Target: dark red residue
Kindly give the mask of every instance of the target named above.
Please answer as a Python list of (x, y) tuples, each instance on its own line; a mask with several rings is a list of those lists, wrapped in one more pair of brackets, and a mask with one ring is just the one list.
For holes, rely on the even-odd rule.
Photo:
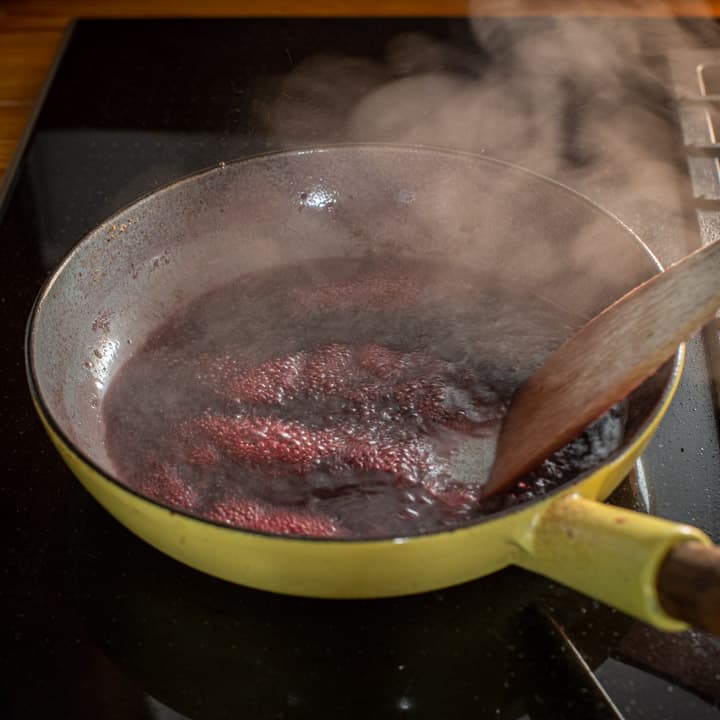
[(337, 309), (363, 308), (368, 309), (398, 309), (414, 305), (425, 290), (424, 277), (413, 274), (401, 275), (394, 271), (378, 270), (342, 283), (330, 283), (325, 285), (293, 289), (290, 294), (291, 301), (304, 308), (314, 311), (330, 308)]
[(157, 463), (150, 461), (148, 474), (138, 483), (138, 490), (145, 495), (159, 502), (166, 503), (174, 507), (185, 510), (193, 510), (197, 503), (197, 493), (183, 480), (178, 472), (168, 463), (163, 462)]
[[(139, 482), (140, 492), (178, 508), (195, 512), (219, 522), (267, 532), (327, 537), (341, 533), (342, 525), (329, 516), (276, 504), (272, 497), (297, 502), (297, 486), (304, 483), (308, 494), (326, 498), (338, 494), (341, 509), (347, 513), (387, 513), (393, 507), (394, 516), (412, 522), (414, 512), (428, 512), (428, 503), (435, 503), (449, 512), (466, 512), (478, 503), (477, 489), (452, 482), (452, 455), (460, 436), (494, 433), (501, 416), (501, 402), (481, 402), (473, 393), (473, 375), (449, 363), (420, 352), (406, 352), (372, 343), (357, 345), (331, 343), (272, 359), (250, 367), (229, 356), (202, 356), (194, 361), (195, 377), (210, 393), (235, 409), (232, 413), (205, 410), (165, 430), (173, 446), (174, 465), (148, 461), (151, 472)], [(343, 506), (343, 495), (360, 475), (375, 484), (368, 502)], [(196, 490), (194, 478), (229, 477), (246, 477), (239, 487), (215, 488), (208, 498)], [(389, 488), (396, 487), (395, 496), (376, 496)]]
[(254, 465), (284, 465), (289, 471), (303, 476), (322, 463), (329, 465), (338, 464), (368, 472), (375, 470), (385, 472), (399, 480), (415, 481), (428, 464), (427, 456), (432, 452), (430, 444), (414, 438), (402, 442), (386, 439), (382, 442), (377, 435), (361, 432), (348, 425), (324, 429), (312, 429), (303, 424), (262, 417), (232, 417), (210, 415), (193, 420), (187, 431), (192, 437), (204, 439), (207, 443), (193, 448), (190, 457), (211, 458), (216, 447), (223, 453), (231, 455), (238, 463)]
[(110, 330), (110, 314), (105, 311), (100, 311), (91, 326), (93, 332), (100, 332), (98, 331), (109, 332)]
[[(313, 350), (273, 359), (249, 369), (240, 369), (231, 357), (203, 357), (199, 363), (200, 376), (218, 393), (241, 404), (275, 405), (284, 406), (291, 402), (335, 398), (346, 403), (342, 411), (348, 418), (369, 417), (383, 409), (395, 416), (413, 417), (471, 432), (500, 418), (502, 409), (498, 403), (482, 403), (473, 393), (473, 378), (452, 365), (422, 353), (397, 351), (387, 347), (371, 344), (354, 347), (342, 344), (330, 344)], [(308, 407), (308, 419), (312, 421), (312, 408)]]
[(340, 531), (329, 519), (306, 512), (293, 512), (287, 509), (273, 508), (251, 500), (243, 499), (230, 499), (211, 505), (204, 514), (207, 518), (217, 522), (259, 531), (285, 535), (295, 535), (321, 537), (330, 537), (339, 535)]

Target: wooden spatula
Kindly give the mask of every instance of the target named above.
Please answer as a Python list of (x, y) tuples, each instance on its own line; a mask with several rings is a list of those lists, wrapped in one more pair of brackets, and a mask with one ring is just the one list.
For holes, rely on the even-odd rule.
[(501, 491), (575, 437), (590, 423), (643, 382), (673, 354), (679, 344), (689, 338), (704, 324), (709, 321), (720, 306), (720, 242), (715, 242), (698, 250), (632, 290), (591, 320), (549, 357), (518, 390), (513, 398), (499, 435), (494, 463), (483, 491), (485, 497)]

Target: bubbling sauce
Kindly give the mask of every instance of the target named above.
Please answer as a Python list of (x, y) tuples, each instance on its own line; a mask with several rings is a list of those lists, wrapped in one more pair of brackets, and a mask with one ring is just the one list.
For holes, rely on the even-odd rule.
[(514, 390), (572, 330), (566, 317), (532, 297), (496, 286), (492, 279), (443, 262), (377, 256), (364, 259), (330, 259), (245, 275), (184, 307), (154, 332), (112, 381), (102, 404), (109, 455), (121, 482), (163, 504), (216, 522), (264, 532), (317, 537), (378, 537), (415, 535), (465, 525), (547, 491), (605, 460), (622, 441), (625, 406), (616, 406), (507, 493), (481, 501), (480, 492), (492, 459), (499, 426)]

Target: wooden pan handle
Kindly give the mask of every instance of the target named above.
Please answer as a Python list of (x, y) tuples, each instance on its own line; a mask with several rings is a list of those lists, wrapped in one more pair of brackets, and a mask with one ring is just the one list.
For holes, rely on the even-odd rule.
[(677, 544), (668, 552), (659, 569), (656, 583), (659, 599), (665, 611), (671, 616), (684, 621), (698, 628), (720, 636), (720, 547), (706, 546), (698, 542), (689, 541)]

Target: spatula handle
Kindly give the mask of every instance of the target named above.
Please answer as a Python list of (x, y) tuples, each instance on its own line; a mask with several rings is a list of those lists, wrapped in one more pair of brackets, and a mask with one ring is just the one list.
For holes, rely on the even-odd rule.
[(658, 596), (665, 611), (671, 616), (682, 620), (698, 628), (720, 635), (720, 548), (690, 541), (678, 544), (671, 548), (659, 569), (657, 579)]

